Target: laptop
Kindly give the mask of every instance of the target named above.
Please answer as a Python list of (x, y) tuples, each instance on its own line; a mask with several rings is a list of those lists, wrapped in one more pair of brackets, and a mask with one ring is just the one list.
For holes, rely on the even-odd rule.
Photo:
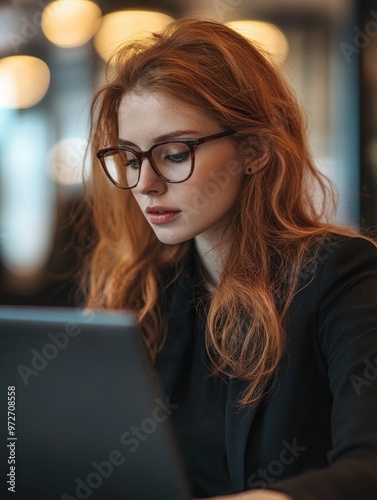
[(119, 312), (96, 312), (62, 308), (39, 308), (10, 306), (0, 306), (0, 384), (1, 474), (0, 497), (30, 500), (84, 500), (88, 499), (121, 500), (187, 500), (191, 497), (184, 469), (171, 427), (171, 417), (178, 406), (162, 393), (156, 378), (147, 361), (135, 325), (135, 318), (130, 314)]

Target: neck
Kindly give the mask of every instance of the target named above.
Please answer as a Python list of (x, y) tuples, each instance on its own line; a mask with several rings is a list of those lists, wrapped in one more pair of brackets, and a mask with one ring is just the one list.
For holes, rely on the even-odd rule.
[(211, 291), (218, 286), (223, 268), (223, 264), (228, 254), (230, 238), (226, 238), (225, 243), (223, 237), (221, 240), (221, 245), (219, 241), (214, 241), (214, 238), (210, 238), (202, 234), (195, 237), (195, 245), (199, 260), (202, 274), (207, 286)]

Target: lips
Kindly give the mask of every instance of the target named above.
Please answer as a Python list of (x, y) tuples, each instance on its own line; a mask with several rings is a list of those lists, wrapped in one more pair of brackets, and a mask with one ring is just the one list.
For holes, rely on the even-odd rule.
[(176, 210), (169, 207), (159, 206), (154, 206), (150, 207), (148, 206), (145, 211), (148, 216), (149, 221), (153, 224), (163, 224), (171, 221), (177, 218), (181, 212), (180, 210)]

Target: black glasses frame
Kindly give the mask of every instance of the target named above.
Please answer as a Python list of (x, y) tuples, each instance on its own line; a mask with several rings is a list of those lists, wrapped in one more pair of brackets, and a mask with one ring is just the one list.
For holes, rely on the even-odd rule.
[[(158, 177), (164, 181), (170, 183), (181, 183), (187, 181), (193, 173), (195, 164), (195, 150), (199, 145), (218, 139), (230, 136), (237, 132), (230, 130), (196, 139), (176, 139), (155, 144), (148, 151), (137, 151), (127, 146), (114, 146), (99, 150), (96, 154), (97, 158), (99, 159), (105, 173), (111, 182), (120, 189), (131, 189), (137, 186), (138, 182), (139, 182), (143, 158), (147, 158), (151, 167)], [(181, 143), (185, 144), (189, 147), (191, 155), (191, 165), (190, 172), (185, 179), (178, 181), (172, 181), (163, 176), (159, 171), (152, 157), (152, 153), (154, 149), (162, 145), (170, 143)], [(139, 163), (139, 174), (136, 183), (132, 186), (128, 186), (126, 187), (119, 184), (113, 179), (106, 166), (105, 157), (120, 151), (127, 151), (132, 153), (137, 159)]]

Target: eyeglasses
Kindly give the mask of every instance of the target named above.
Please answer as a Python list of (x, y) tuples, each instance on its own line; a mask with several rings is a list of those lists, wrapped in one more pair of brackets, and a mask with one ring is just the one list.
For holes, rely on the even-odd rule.
[(121, 189), (131, 189), (137, 186), (140, 176), (143, 158), (147, 158), (152, 169), (163, 181), (170, 183), (181, 183), (189, 179), (194, 170), (195, 162), (195, 149), (201, 144), (229, 136), (235, 133), (235, 131), (226, 131), (197, 139), (190, 139), (184, 140), (180, 139), (159, 143), (154, 145), (147, 151), (136, 151), (127, 146), (116, 146), (102, 149), (96, 153), (107, 176), (111, 182)]

